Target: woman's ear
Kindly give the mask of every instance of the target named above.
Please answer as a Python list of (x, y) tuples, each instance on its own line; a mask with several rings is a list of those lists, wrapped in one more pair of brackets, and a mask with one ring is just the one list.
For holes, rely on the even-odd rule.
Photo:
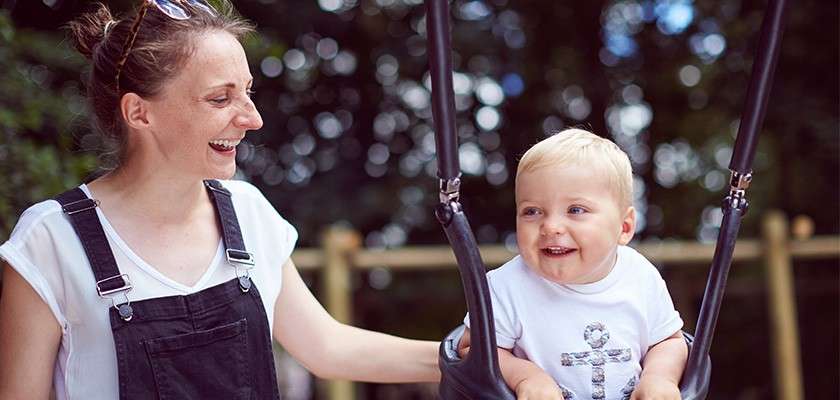
[(120, 110), (123, 119), (129, 127), (136, 129), (144, 129), (150, 127), (148, 115), (149, 111), (148, 103), (140, 96), (134, 93), (127, 93), (121, 98), (120, 105)]
[(633, 237), (635, 232), (636, 220), (636, 215), (635, 208), (631, 206), (627, 208), (622, 219), (620, 236), (618, 241), (620, 245), (627, 245), (631, 241)]

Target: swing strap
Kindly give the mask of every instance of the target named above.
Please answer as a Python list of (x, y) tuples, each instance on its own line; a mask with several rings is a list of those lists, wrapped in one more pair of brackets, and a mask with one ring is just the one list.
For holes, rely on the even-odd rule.
[(432, 108), (434, 120), (440, 196), (440, 202), (436, 208), (436, 215), (443, 228), (457, 260), (470, 318), (470, 352), (464, 359), (456, 358), (451, 341), (444, 340), (441, 345), (440, 362), (442, 377), (440, 388), (441, 397), (446, 400), (478, 398), (485, 399), (514, 400), (514, 396), (503, 380), (499, 367), (494, 322), (485, 266), (481, 258), (475, 238), (459, 201), (460, 175), (457, 154), (457, 139), (452, 72), (448, 0), (427, 0), (427, 30), (429, 49), (430, 74), (432, 85)]
[(781, 43), (786, 0), (771, 0), (763, 20), (760, 37), (738, 133), (729, 167), (731, 171), (730, 190), (723, 202), (723, 217), (718, 237), (700, 312), (698, 317), (693, 345), (691, 349), (681, 383), (681, 392), (684, 399), (705, 398), (708, 390), (708, 378), (710, 367), (709, 352), (722, 300), (741, 219), (748, 209), (746, 191), (752, 179), (752, 171), (751, 167), (758, 139), (758, 133), (763, 123)]

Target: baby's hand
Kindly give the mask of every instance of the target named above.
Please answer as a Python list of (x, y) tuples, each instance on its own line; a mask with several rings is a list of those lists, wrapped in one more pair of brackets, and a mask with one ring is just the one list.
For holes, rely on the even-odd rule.
[(643, 375), (639, 383), (636, 387), (631, 396), (631, 400), (681, 400), (681, 395), (677, 384), (670, 380), (657, 375)]
[(516, 387), (517, 400), (563, 400), (562, 392), (556, 382), (549, 376), (543, 373), (529, 377), (521, 381)]

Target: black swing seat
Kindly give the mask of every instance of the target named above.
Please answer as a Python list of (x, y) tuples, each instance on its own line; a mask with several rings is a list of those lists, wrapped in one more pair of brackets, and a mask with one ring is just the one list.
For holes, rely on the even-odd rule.
[[(469, 400), (473, 399), (504, 400), (512, 400), (516, 397), (503, 381), (486, 381), (485, 375), (468, 364), (468, 357), (464, 360), (458, 355), (457, 347), (466, 329), (465, 325), (460, 325), (450, 332), (441, 343), (439, 350), (439, 365), (442, 375), (439, 391), (443, 400)], [(694, 400), (705, 399), (710, 381), (711, 367), (711, 360), (707, 354), (707, 359), (701, 371), (697, 371), (698, 376), (694, 379), (685, 379), (681, 384), (681, 395), (684, 400)], [(690, 351), (691, 351), (694, 338), (690, 333), (682, 332)]]

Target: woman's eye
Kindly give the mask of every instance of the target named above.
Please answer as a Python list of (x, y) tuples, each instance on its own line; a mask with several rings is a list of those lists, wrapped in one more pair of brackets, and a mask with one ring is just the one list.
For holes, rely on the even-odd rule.
[(228, 98), (226, 97), (216, 97), (218, 98), (213, 98), (209, 100), (210, 102), (215, 104), (217, 105), (221, 105), (225, 104), (228, 100)]
[(569, 208), (568, 211), (571, 214), (582, 214), (586, 212), (586, 210), (582, 207), (577, 206), (573, 206)]

